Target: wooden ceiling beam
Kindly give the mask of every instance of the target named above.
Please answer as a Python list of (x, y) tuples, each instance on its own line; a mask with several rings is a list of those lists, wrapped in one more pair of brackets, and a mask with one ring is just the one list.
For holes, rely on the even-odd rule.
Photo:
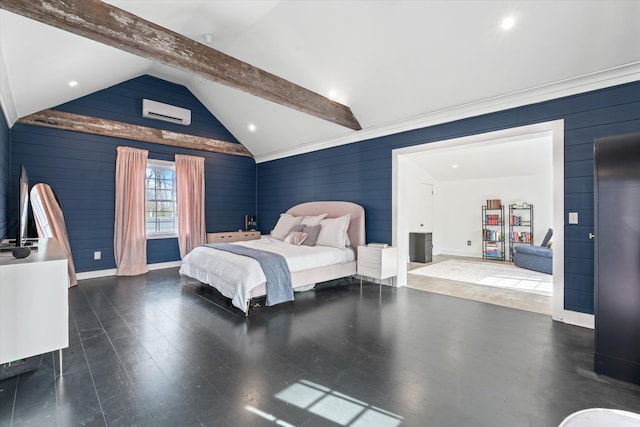
[(193, 135), (175, 132), (89, 116), (49, 109), (29, 115), (20, 119), (16, 123), (33, 125), (112, 137), (152, 143), (241, 156), (254, 157), (242, 144), (224, 141)]
[(99, 0), (0, 0), (0, 8), (148, 59), (180, 69), (251, 94), (354, 130), (360, 131), (361, 127), (350, 108), (261, 69), (253, 66), (123, 10)]

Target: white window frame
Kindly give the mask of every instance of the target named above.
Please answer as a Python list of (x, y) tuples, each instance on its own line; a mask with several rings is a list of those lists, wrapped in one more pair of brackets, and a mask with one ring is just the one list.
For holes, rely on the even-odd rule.
[[(146, 222), (147, 215), (146, 204), (148, 200), (146, 196), (146, 188), (147, 184), (146, 179), (146, 170), (145, 172), (145, 228), (147, 240), (157, 239), (174, 238), (178, 238), (178, 223), (177, 216), (178, 218), (177, 196), (174, 200), (176, 217), (175, 226), (175, 232), (169, 233), (164, 233), (158, 232), (150, 233), (147, 231)], [(175, 162), (155, 159), (148, 159), (146, 169), (158, 169), (171, 170), (175, 173)], [(176, 188), (176, 184), (174, 181), (174, 189)]]

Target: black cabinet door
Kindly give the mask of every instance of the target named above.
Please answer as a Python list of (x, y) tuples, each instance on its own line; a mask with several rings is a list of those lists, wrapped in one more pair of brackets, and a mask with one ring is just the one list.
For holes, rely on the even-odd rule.
[(432, 233), (410, 233), (410, 261), (413, 262), (427, 263), (432, 262)]
[(613, 137), (600, 138), (595, 141), (595, 254), (595, 368), (596, 372), (640, 384), (640, 134)]

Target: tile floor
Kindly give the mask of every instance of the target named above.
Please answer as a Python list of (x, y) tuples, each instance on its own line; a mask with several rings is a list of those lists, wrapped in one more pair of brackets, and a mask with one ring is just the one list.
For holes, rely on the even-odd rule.
[(350, 426), (354, 427), (429, 426), (557, 426), (565, 416), (587, 407), (608, 407), (640, 412), (640, 387), (593, 374), (593, 331), (551, 321), (548, 316), (407, 288), (391, 288), (340, 282), (332, 287), (297, 295), (296, 302), (254, 309), (248, 320), (213, 290), (180, 279), (176, 269), (165, 269), (137, 277), (113, 277), (81, 281), (70, 293), (70, 347), (64, 350), (64, 376), (57, 377), (55, 353), (46, 354), (39, 370), (0, 381), (0, 426)]

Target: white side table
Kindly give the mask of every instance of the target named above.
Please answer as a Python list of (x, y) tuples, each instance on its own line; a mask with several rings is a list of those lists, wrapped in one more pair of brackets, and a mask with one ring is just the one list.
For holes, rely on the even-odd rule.
[(391, 278), (393, 287), (393, 278), (397, 276), (397, 263), (398, 253), (396, 247), (384, 247), (358, 246), (357, 272), (360, 276), (360, 281), (362, 286), (362, 277), (364, 276), (379, 280), (381, 290), (382, 280)]

